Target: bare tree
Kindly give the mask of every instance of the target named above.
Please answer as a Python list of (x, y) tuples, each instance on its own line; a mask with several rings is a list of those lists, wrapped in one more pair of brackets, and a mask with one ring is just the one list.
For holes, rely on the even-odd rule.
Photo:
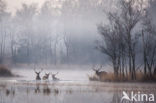
[(8, 24), (7, 26), (8, 21), (10, 18), (10, 12), (9, 14), (6, 10), (6, 6), (7, 6), (5, 2), (1, 0), (0, 1), (0, 62), (1, 64), (4, 58), (5, 54), (6, 50), (5, 52), (6, 48), (6, 43), (8, 32), (7, 33)]
[(137, 36), (133, 34), (133, 31), (136, 26), (140, 21), (142, 17), (143, 7), (142, 9), (143, 3), (143, 1), (139, 0), (135, 1), (137, 0), (131, 0), (125, 1), (127, 0), (121, 0), (121, 17), (123, 22), (122, 23), (124, 27), (125, 33), (126, 34), (125, 37), (128, 48), (128, 52), (129, 64), (129, 68), (131, 76), (132, 79), (136, 79), (136, 70), (135, 66), (136, 68), (135, 60), (136, 56), (136, 52), (135, 50), (136, 48)]
[(122, 73), (123, 77), (126, 71), (124, 71), (127, 63), (126, 62), (126, 55), (128, 59), (129, 68), (129, 72), (132, 80), (136, 79), (136, 47), (139, 36), (133, 31), (142, 18), (142, 14), (143, 10), (142, 5), (143, 5), (143, 1), (139, 0), (138, 1), (134, 0), (120, 0), (119, 3), (118, 7), (118, 11), (114, 11), (117, 13), (108, 13), (108, 19), (110, 23), (110, 26), (104, 27), (101, 26), (99, 30), (103, 37), (104, 42), (105, 43), (100, 46), (102, 52), (106, 54), (110, 57), (112, 61), (115, 74), (118, 75), (118, 72)]
[(71, 43), (71, 39), (69, 38), (71, 38), (69, 34), (68, 36), (65, 32), (64, 36), (63, 40), (64, 38), (64, 42), (66, 49), (66, 58), (68, 63), (70, 60), (70, 54), (69, 56), (70, 52)]
[[(147, 13), (144, 20), (143, 21), (143, 28), (142, 33), (143, 49), (144, 65), (144, 74), (146, 75), (148, 74), (151, 78), (153, 73), (151, 73), (155, 71), (154, 70), (156, 62), (156, 43), (155, 45), (156, 41), (156, 34), (155, 36), (156, 32), (155, 29), (155, 25), (153, 25), (151, 21), (152, 21), (152, 18), (148, 16), (151, 16)], [(147, 74), (147, 70), (148, 68), (148, 72)]]
[[(31, 59), (31, 48), (33, 44), (33, 34), (34, 32), (33, 27), (32, 23), (33, 25), (33, 19), (36, 13), (36, 5), (32, 4), (32, 5), (23, 4), (22, 7), (22, 9), (18, 10), (17, 10), (15, 19), (18, 24), (19, 28), (21, 28), (18, 34), (19, 34), (19, 41), (20, 47), (19, 49), (18, 47), (19, 51), (24, 51), (26, 52), (22, 54), (24, 54), (22, 58), (24, 57), (27, 63), (29, 64)], [(24, 25), (21, 25), (22, 24)]]
[(118, 49), (119, 51), (119, 44), (118, 35), (116, 31), (116, 30), (113, 29), (112, 31), (110, 28), (105, 28), (101, 26), (99, 26), (99, 30), (102, 35), (103, 41), (97, 48), (105, 54), (109, 56), (113, 65), (114, 74), (117, 78), (118, 77), (119, 67), (119, 58), (120, 60)]

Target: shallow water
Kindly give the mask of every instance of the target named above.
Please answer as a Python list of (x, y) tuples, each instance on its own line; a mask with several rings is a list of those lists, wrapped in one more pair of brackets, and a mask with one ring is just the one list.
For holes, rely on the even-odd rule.
[[(77, 70), (74, 71), (60, 70), (59, 71), (58, 77), (60, 78), (60, 81), (52, 81), (50, 76), (50, 81), (38, 81), (34, 80), (35, 76), (33, 70), (16, 70), (16, 69), (12, 71), (18, 74), (21, 74), (25, 77), (19, 78), (0, 78), (0, 103), (121, 103), (122, 93), (124, 91), (130, 93), (131, 91), (144, 93), (149, 94), (154, 94), (156, 97), (156, 85), (152, 83), (112, 83), (96, 82), (92, 82), (88, 81), (87, 74), (88, 73), (92, 73), (91, 71)], [(153, 102), (143, 101), (145, 102), (133, 102), (134, 103), (156, 103), (155, 101)], [(127, 101), (122, 101), (122, 103), (133, 103), (128, 101)], [(50, 72), (58, 72), (54, 70)], [(44, 74), (43, 72), (42, 77)]]

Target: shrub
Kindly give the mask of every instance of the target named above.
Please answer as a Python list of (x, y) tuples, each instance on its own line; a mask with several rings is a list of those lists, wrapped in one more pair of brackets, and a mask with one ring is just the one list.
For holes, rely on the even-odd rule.
[(0, 77), (8, 77), (13, 76), (12, 72), (10, 70), (4, 66), (0, 66)]

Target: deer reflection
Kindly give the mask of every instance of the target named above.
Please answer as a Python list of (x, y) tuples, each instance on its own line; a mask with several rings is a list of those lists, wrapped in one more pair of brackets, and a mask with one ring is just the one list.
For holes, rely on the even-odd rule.
[(40, 93), (40, 85), (38, 84), (36, 84), (35, 93), (37, 93), (35, 94)]
[(67, 95), (68, 94), (72, 94), (72, 89), (68, 89), (70, 90), (66, 90)]
[(14, 96), (15, 94), (15, 90), (13, 89), (6, 89), (5, 92), (6, 96), (10, 96), (8, 95)]
[(55, 88), (54, 91), (54, 96), (57, 96), (59, 93), (59, 89)]
[(43, 94), (46, 95), (50, 95), (51, 94), (51, 90), (48, 85), (49, 84), (45, 84), (43, 88)]
[(7, 97), (10, 93), (10, 90), (6, 89), (6, 95)]
[(40, 84), (36, 84), (36, 87), (34, 91), (36, 94), (41, 93), (43, 93), (45, 95), (50, 95), (51, 91), (51, 90), (48, 86), (48, 84), (44, 84), (43, 89)]

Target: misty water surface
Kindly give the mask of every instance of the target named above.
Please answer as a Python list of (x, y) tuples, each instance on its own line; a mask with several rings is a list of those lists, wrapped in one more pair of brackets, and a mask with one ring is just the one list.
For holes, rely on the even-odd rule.
[[(60, 81), (53, 81), (50, 75), (49, 81), (34, 81), (35, 75), (33, 70), (14, 69), (13, 72), (19, 74), (23, 75), (23, 77), (17, 78), (0, 78), (0, 103), (120, 103), (121, 101), (122, 93), (123, 91), (130, 92), (132, 91), (150, 94), (151, 93), (155, 94), (156, 92), (156, 85), (151, 83), (152, 84), (144, 83), (118, 83), (92, 82), (88, 80), (87, 75), (87, 74), (91, 74), (94, 73), (90, 70), (44, 70), (47, 72), (54, 72), (52, 73), (59, 71), (58, 77), (60, 78)], [(44, 71), (41, 75), (42, 76), (44, 75)], [(124, 102), (122, 103), (126, 103), (128, 102)], [(149, 102), (144, 102), (147, 103)]]

